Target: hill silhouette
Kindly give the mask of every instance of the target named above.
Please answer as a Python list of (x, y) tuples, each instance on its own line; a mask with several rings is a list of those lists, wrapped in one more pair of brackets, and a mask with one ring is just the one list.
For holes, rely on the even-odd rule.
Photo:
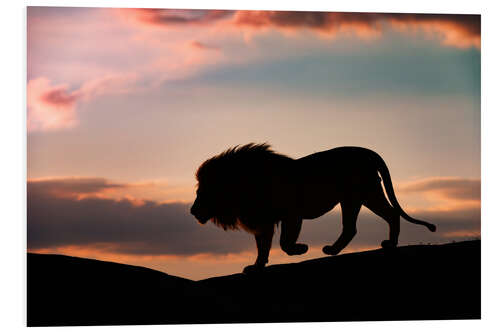
[(316, 259), (292, 264), (273, 265), (265, 268), (262, 273), (251, 275), (237, 274), (195, 281), (173, 276), (147, 268), (59, 255), (27, 254), (28, 326), (165, 324), (188, 323), (237, 323), (282, 322), (395, 320), (480, 319), (480, 240), (438, 245), (421, 245), (400, 247), (392, 250), (376, 250)]

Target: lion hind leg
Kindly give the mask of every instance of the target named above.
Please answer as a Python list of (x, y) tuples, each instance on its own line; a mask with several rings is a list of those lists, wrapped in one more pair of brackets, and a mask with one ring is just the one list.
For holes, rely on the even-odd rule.
[(299, 236), (302, 224), (302, 218), (290, 218), (288, 219), (283, 219), (281, 225), (280, 246), (282, 250), (290, 256), (295, 255), (300, 255), (306, 253), (308, 250), (308, 246), (305, 244), (297, 243), (298, 236)]
[(389, 203), (384, 194), (381, 186), (379, 185), (378, 189), (371, 194), (364, 204), (368, 208), (374, 213), (386, 221), (389, 225), (389, 240), (382, 241), (381, 246), (384, 248), (389, 248), (396, 247), (398, 243), (398, 239), (400, 231), (400, 215), (397, 209), (396, 209)]
[(335, 255), (342, 251), (349, 243), (355, 236), (357, 231), (356, 227), (356, 223), (359, 212), (361, 208), (361, 203), (353, 202), (341, 202), (342, 218), (342, 222), (343, 228), (341, 234), (337, 240), (333, 245), (324, 246), (322, 250), (324, 254), (331, 255)]

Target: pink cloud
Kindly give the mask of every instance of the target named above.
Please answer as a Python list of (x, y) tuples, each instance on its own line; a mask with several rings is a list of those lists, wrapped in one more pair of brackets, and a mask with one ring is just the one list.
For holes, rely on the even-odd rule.
[(28, 109), (27, 126), (29, 132), (40, 131), (50, 131), (74, 128), (78, 123), (77, 106), (77, 102), (82, 100), (87, 101), (100, 95), (113, 94), (120, 94), (127, 93), (136, 88), (134, 85), (136, 76), (132, 74), (123, 74), (121, 75), (110, 75), (84, 82), (79, 89), (70, 91), (67, 85), (52, 85), (49, 79), (42, 77), (30, 80), (27, 85), (27, 105)]
[(76, 102), (77, 98), (76, 94), (69, 93), (66, 88), (54, 88), (41, 96), (42, 101), (48, 104), (53, 105), (67, 107), (72, 105)]
[(86, 100), (102, 95), (123, 94), (129, 93), (137, 88), (136, 83), (138, 78), (136, 74), (129, 74), (125, 73), (123, 74), (119, 74), (109, 75), (86, 81), (81, 86), (78, 91), (82, 98)]
[(195, 49), (204, 51), (207, 50), (216, 51), (220, 50), (220, 48), (215, 46), (200, 42), (195, 40), (190, 43), (191, 47)]
[(78, 92), (71, 92), (66, 85), (53, 86), (47, 78), (38, 78), (29, 81), (27, 88), (27, 100), (28, 114), (27, 121), (28, 131), (46, 131), (72, 128), (78, 123), (75, 110), (77, 101), (79, 97)]

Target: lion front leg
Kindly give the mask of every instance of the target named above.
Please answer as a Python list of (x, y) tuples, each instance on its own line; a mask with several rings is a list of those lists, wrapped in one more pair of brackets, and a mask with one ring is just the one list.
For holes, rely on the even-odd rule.
[(270, 227), (256, 233), (255, 236), (258, 254), (254, 265), (246, 266), (242, 272), (247, 274), (262, 271), (265, 266), (268, 262), (269, 253), (271, 248), (274, 231), (274, 225), (271, 225)]
[(299, 236), (302, 224), (302, 219), (297, 217), (295, 218), (291, 218), (283, 219), (281, 227), (280, 244), (283, 251), (289, 255), (300, 255), (306, 253), (308, 250), (308, 246), (305, 244), (297, 243), (298, 236)]

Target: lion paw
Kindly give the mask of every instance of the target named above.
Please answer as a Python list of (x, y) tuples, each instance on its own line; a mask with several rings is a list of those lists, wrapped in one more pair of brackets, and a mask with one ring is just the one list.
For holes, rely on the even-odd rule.
[(381, 242), (381, 244), (382, 248), (387, 249), (392, 249), (397, 247), (397, 243), (394, 242), (389, 240), (385, 240)]
[(299, 243), (297, 243), (293, 245), (282, 249), (290, 256), (295, 255), (300, 255), (306, 253), (308, 250), (308, 245)]
[(264, 266), (262, 265), (250, 265), (248, 266), (247, 266), (243, 269), (243, 273), (248, 275), (255, 274), (262, 272), (263, 272), (264, 268)]
[(333, 246), (327, 245), (328, 246), (324, 246), (322, 250), (324, 254), (331, 255), (335, 255), (339, 253), (340, 251), (339, 249)]
[(294, 254), (296, 255), (300, 255), (306, 253), (308, 250), (308, 245), (299, 243), (297, 243), (296, 245), (295, 243)]

